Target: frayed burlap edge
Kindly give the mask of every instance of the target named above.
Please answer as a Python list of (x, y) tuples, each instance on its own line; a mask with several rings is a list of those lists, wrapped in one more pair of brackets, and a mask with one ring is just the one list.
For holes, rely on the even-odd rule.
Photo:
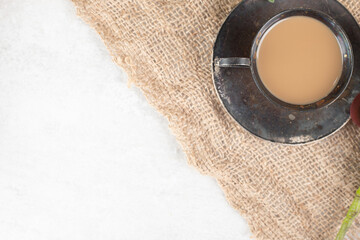
[[(141, 1), (123, 1), (71, 0), (75, 3), (79, 16), (99, 33), (113, 58), (114, 62), (124, 69), (128, 74), (130, 81), (140, 88), (151, 105), (168, 119), (170, 128), (181, 145), (188, 158), (189, 164), (196, 167), (200, 172), (215, 177), (224, 192), (230, 204), (246, 218), (253, 234), (256, 239), (332, 239), (335, 235), (348, 206), (350, 205), (354, 191), (360, 183), (360, 176), (349, 170), (353, 177), (342, 181), (342, 174), (331, 173), (339, 184), (339, 191), (343, 190), (336, 199), (339, 201), (335, 207), (322, 206), (332, 210), (319, 213), (327, 214), (339, 207), (341, 214), (335, 213), (332, 226), (313, 221), (306, 222), (311, 213), (305, 214), (308, 210), (307, 204), (295, 199), (297, 211), (285, 210), (284, 215), (303, 215), (297, 221), (303, 222), (301, 227), (304, 231), (298, 232), (296, 226), (290, 224), (294, 229), (289, 228), (289, 224), (277, 219), (277, 213), (268, 213), (264, 218), (268, 201), (261, 205), (261, 201), (253, 203), (253, 198), (259, 196), (253, 193), (262, 192), (263, 196), (270, 194), (260, 189), (251, 189), (251, 176), (244, 178), (245, 175), (239, 176), (239, 168), (248, 167), (251, 174), (251, 168), (257, 166), (270, 172), (266, 177), (267, 185), (275, 188), (266, 190), (273, 191), (274, 195), (286, 194), (286, 199), (293, 194), (286, 184), (276, 183), (277, 178), (281, 179), (285, 177), (276, 175), (275, 165), (267, 169), (267, 163), (258, 158), (274, 158), (273, 153), (279, 151), (280, 159), (284, 159), (284, 152), (288, 151), (288, 157), (295, 160), (302, 159), (301, 151), (306, 151), (300, 147), (295, 148), (276, 146), (270, 143), (260, 143), (242, 130), (225, 112), (217, 101), (212, 102), (213, 106), (217, 115), (208, 117), (215, 123), (211, 126), (218, 124), (225, 125), (229, 139), (237, 139), (233, 146), (215, 130), (208, 131), (203, 126), (201, 134), (212, 134), (209, 139), (195, 134), (189, 135), (189, 131), (200, 129), (196, 127), (197, 123), (186, 121), (187, 114), (192, 114), (183, 109), (184, 116), (179, 116), (178, 111), (175, 115), (172, 108), (162, 102), (173, 99), (162, 92), (163, 84), (167, 84), (166, 79), (173, 77), (171, 72), (163, 73), (155, 70), (146, 72), (142, 69), (151, 69), (156, 63), (149, 63), (149, 58), (139, 59), (121, 49), (121, 46), (137, 46), (142, 43), (131, 43), (142, 40), (131, 38), (125, 43), (114, 34), (120, 32), (133, 31), (133, 29), (119, 23), (118, 17), (122, 18), (121, 23), (128, 21), (133, 17), (126, 9), (114, 8), (114, 6), (126, 6), (143, 7)], [(214, 14), (216, 19), (215, 28), (208, 32), (205, 31), (203, 39), (213, 41), (217, 29), (224, 18), (237, 3), (237, 1), (211, 1), (205, 5), (213, 4), (222, 9), (218, 12), (212, 10), (205, 14)], [(243, 140), (251, 148), (253, 144), (259, 147), (259, 151), (252, 159), (252, 164), (244, 164), (238, 159), (239, 155), (232, 154), (232, 148), (235, 153), (236, 145)], [(351, 133), (359, 136), (359, 132), (352, 124), (348, 124), (341, 133), (331, 137), (323, 146), (334, 145)], [(323, 154), (325, 158), (341, 158), (340, 154), (350, 149), (337, 149), (340, 153), (330, 157), (328, 152), (319, 150), (319, 144), (309, 149), (316, 154)], [(353, 153), (346, 153), (348, 164), (360, 171), (359, 165), (354, 162), (353, 158), (359, 157), (359, 149), (355, 148)], [(359, 4), (355, 1), (341, 1), (344, 5), (351, 6), (350, 11), (359, 18)], [(360, 226), (357, 222), (348, 234), (348, 239), (359, 239)], [(269, 198), (279, 202), (271, 205), (275, 210), (278, 203), (281, 212), (294, 205), (290, 200), (283, 207), (280, 199), (271, 197)], [(207, 153), (208, 148), (202, 148), (203, 143), (211, 138), (212, 144), (208, 147), (215, 150)], [(154, 81), (158, 81), (159, 73), (164, 81), (156, 87), (149, 87)], [(168, 1), (174, 4), (179, 4), (179, 8), (193, 4), (180, 1)], [(213, 98), (215, 95), (213, 89), (206, 88), (202, 91)], [(204, 67), (210, 69), (209, 59), (205, 60), (199, 55), (196, 60), (208, 64)], [(184, 120), (183, 125), (189, 125), (189, 127), (179, 127), (180, 122), (177, 118)], [(244, 153), (243, 159), (253, 155), (252, 150), (248, 153)], [(359, 138), (353, 137), (354, 146), (359, 144)], [(170, 63), (175, 73), (180, 74), (176, 66)], [(217, 145), (225, 145), (222, 141), (226, 142), (226, 150), (221, 147), (214, 149)], [(152, 4), (167, 4), (165, 0), (155, 2)], [(202, 3), (194, 3), (194, 8), (198, 8)], [(179, 86), (179, 97), (184, 89)], [(179, 81), (172, 84), (175, 90)], [(201, 119), (201, 124), (206, 124), (206, 119)], [(205, 75), (211, 78), (208, 71), (201, 76)], [(271, 149), (270, 156), (266, 148)], [(319, 227), (321, 231), (313, 233)], [(203, 71), (200, 65), (198, 71)], [(187, 81), (192, 76), (186, 76)], [(279, 161), (279, 165), (284, 164), (284, 162)], [(336, 164), (330, 161), (326, 164)], [(137, 34), (129, 34), (129, 37), (133, 36)], [(207, 54), (204, 58), (210, 58)], [(196, 89), (196, 93), (202, 92)], [(246, 152), (246, 148), (240, 149)], [(204, 160), (206, 156), (210, 160)], [(312, 223), (317, 227), (311, 227)], [(170, 28), (165, 30), (171, 32)], [(255, 176), (260, 178), (265, 176)], [(331, 197), (325, 195), (324, 198)]]

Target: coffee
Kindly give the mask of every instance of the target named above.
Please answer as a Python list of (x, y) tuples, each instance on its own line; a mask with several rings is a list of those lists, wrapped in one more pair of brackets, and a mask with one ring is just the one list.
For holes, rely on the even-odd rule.
[(257, 69), (262, 82), (269, 92), (279, 99), (290, 104), (303, 105), (313, 103), (327, 96), (336, 86), (341, 76), (343, 63), (342, 53), (338, 42), (332, 31), (323, 23), (311, 17), (299, 16), (293, 16), (279, 22), (270, 28), (261, 39), (256, 57)]

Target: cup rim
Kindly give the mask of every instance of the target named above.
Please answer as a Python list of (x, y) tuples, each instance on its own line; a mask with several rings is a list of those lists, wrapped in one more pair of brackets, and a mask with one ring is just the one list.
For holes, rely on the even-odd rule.
[[(281, 12), (270, 19), (261, 27), (253, 41), (250, 58), (251, 62), (250, 68), (252, 73), (255, 84), (262, 94), (270, 101), (278, 105), (295, 110), (302, 111), (321, 108), (329, 105), (339, 99), (349, 85), (353, 72), (354, 65), (352, 45), (346, 33), (340, 25), (330, 16), (322, 12), (310, 9), (299, 8), (297, 9), (291, 9)], [(305, 16), (314, 18), (325, 24), (334, 34), (339, 44), (343, 58), (343, 67), (340, 79), (334, 89), (325, 97), (313, 103), (301, 105), (292, 104), (279, 99), (268, 90), (263, 83), (259, 75), (256, 62), (258, 48), (262, 39), (270, 28), (280, 21), (293, 16)]]

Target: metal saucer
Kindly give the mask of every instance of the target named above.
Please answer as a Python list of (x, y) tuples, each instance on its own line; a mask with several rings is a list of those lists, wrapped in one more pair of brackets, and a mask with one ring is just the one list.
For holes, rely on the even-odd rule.
[[(349, 119), (351, 102), (360, 91), (360, 29), (356, 21), (346, 8), (335, 0), (277, 0), (272, 4), (265, 0), (243, 0), (229, 15), (220, 30), (214, 45), (213, 54), (213, 75), (215, 88), (223, 105), (228, 112), (240, 125), (253, 134), (263, 139), (275, 142), (289, 144), (302, 144), (321, 139), (333, 133), (345, 125)], [(214, 63), (217, 58), (240, 57), (249, 57), (253, 41), (261, 27), (274, 16), (286, 10), (299, 8), (321, 11), (337, 21), (345, 31), (352, 45), (354, 57), (354, 70), (349, 85), (340, 98), (326, 107), (304, 111), (298, 111), (280, 106), (271, 102), (263, 95), (254, 82), (250, 69), (242, 68), (218, 68)]]

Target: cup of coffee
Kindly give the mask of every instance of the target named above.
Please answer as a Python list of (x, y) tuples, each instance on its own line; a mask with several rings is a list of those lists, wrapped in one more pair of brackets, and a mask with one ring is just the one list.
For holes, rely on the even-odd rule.
[(322, 12), (305, 9), (292, 9), (280, 13), (269, 20), (258, 32), (253, 42), (250, 58), (234, 57), (217, 59), (215, 63), (218, 67), (250, 67), (253, 79), (259, 90), (273, 103), (296, 110), (302, 110), (317, 109), (328, 105), (337, 100), (347, 87), (351, 78), (354, 66), (353, 54), (351, 44), (345, 32), (339, 24), (329, 16)]

